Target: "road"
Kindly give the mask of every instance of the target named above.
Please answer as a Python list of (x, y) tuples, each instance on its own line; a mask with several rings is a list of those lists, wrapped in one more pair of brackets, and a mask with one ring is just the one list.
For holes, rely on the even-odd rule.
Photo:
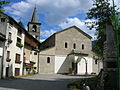
[(84, 76), (71, 76), (67, 75), (53, 74), (39, 74), (37, 75), (25, 77), (20, 78), (12, 80), (0, 80), (0, 90), (68, 90), (67, 85), (67, 84), (76, 80), (78, 80), (82, 78), (87, 78)]

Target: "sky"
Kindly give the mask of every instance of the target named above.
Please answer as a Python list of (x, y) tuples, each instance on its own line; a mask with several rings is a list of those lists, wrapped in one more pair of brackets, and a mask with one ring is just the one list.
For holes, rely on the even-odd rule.
[[(37, 9), (37, 17), (41, 24), (40, 32), (41, 36), (40, 35), (40, 40), (44, 40), (46, 39), (54, 33), (69, 27), (72, 26), (76, 26), (78, 27), (85, 32), (94, 38), (95, 36), (94, 37), (95, 30), (89, 30), (85, 24), (85, 22), (91, 22), (95, 20), (92, 20), (86, 19), (86, 14), (91, 7), (92, 9), (93, 0), (5, 0), (12, 2), (8, 5), (5, 5), (4, 8), (6, 11), (5, 13), (9, 15), (15, 19), (17, 21), (21, 21), (24, 25), (27, 30), (27, 25), (31, 18), (32, 18), (32, 14), (35, 6)], [(115, 0), (115, 4), (119, 6), (120, 0)]]

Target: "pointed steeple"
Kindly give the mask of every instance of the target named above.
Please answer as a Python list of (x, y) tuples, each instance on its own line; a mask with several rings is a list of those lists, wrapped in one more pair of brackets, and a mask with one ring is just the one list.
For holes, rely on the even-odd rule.
[(34, 11), (32, 17), (31, 22), (39, 23), (38, 19), (37, 18), (37, 13), (36, 8), (35, 6)]

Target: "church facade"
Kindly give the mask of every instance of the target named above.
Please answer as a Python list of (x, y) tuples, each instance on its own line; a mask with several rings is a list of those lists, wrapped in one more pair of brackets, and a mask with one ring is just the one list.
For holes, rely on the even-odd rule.
[(87, 34), (81, 30), (78, 27), (74, 26), (73, 26), (66, 29), (56, 33), (51, 36), (42, 43), (40, 47), (41, 47), (40, 56), (39, 54), (40, 60), (40, 65), (39, 72), (42, 73), (52, 73), (69, 74), (87, 74), (98, 73), (98, 64), (93, 58), (92, 46), (91, 39), (92, 37)]

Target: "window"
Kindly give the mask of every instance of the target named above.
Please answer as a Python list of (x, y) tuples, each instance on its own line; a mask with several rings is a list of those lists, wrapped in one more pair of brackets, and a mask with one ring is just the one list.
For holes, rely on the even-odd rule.
[(21, 39), (17, 37), (17, 42), (21, 43)]
[(20, 60), (20, 54), (16, 54), (15, 62), (18, 63), (22, 62)]
[(35, 36), (36, 40), (38, 37), (39, 36)]
[(18, 31), (17, 35), (21, 37), (22, 37), (22, 30), (20, 29), (18, 29)]
[(5, 22), (5, 18), (1, 18), (1, 22)]
[(20, 48), (24, 47), (23, 46), (22, 42), (21, 44), (21, 39), (17, 37), (16, 47), (17, 46)]
[(50, 63), (50, 57), (47, 57), (47, 63)]
[(10, 55), (10, 51), (7, 51), (7, 61), (9, 59)]
[(10, 51), (7, 51), (6, 61), (9, 62), (11, 61), (10, 56)]
[(95, 64), (97, 64), (97, 60), (95, 60)]
[(8, 39), (11, 40), (12, 33), (9, 32)]
[(75, 50), (76, 48), (76, 44), (74, 42), (73, 47)]
[(84, 50), (84, 44), (82, 44), (82, 50)]
[(38, 31), (37, 30), (37, 29), (36, 25), (33, 25), (32, 30), (34, 32)]
[(34, 52), (34, 55), (37, 55), (37, 52)]
[(15, 68), (15, 76), (19, 76), (20, 74), (20, 68)]
[(67, 42), (65, 42), (65, 48), (69, 47), (68, 46)]
[(24, 57), (23, 60), (24, 63), (26, 61), (26, 57)]
[(9, 23), (12, 27), (13, 26), (13, 22), (11, 21), (9, 21)]

